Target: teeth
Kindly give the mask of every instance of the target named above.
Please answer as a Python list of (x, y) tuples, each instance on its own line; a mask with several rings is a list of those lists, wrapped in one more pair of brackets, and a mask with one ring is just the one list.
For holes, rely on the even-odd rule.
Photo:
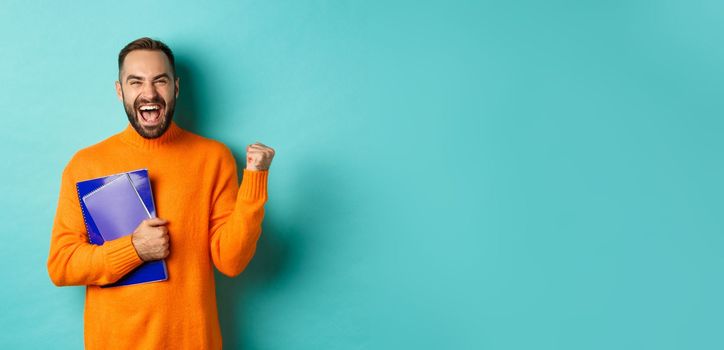
[(146, 105), (148, 106), (142, 106), (141, 105), (140, 110), (158, 110), (159, 108), (159, 106), (150, 106)]

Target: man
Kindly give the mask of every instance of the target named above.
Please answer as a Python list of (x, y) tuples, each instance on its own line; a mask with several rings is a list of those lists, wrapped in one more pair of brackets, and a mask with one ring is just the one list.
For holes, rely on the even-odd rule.
[[(234, 277), (243, 271), (254, 254), (261, 229), (267, 195), (267, 175), (275, 150), (259, 143), (248, 146), (242, 184), (238, 185), (235, 160), (228, 148), (220, 142), (204, 138), (182, 129), (172, 121), (179, 88), (173, 53), (164, 43), (148, 38), (141, 38), (128, 44), (119, 54), (119, 80), (115, 83), (118, 97), (123, 104), (130, 123), (123, 131), (76, 153), (63, 171), (58, 207), (52, 231), (47, 267), (51, 279), (56, 286), (87, 285), (84, 319), (86, 349), (221, 349), (222, 343), (216, 304), (213, 265), (223, 274)], [(141, 168), (148, 168), (159, 218), (145, 220), (130, 234), (99, 246), (88, 243), (84, 222), (75, 186), (76, 182)], [(107, 288), (99, 287), (114, 282), (146, 261), (166, 259), (168, 281)]]

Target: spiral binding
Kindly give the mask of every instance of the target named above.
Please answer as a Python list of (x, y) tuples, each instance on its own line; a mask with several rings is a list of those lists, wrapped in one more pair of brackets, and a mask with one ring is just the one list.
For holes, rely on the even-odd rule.
[(82, 200), (78, 186), (77, 184), (76, 186), (76, 190), (79, 201), (79, 207), (80, 207), (86, 229), (86, 235), (88, 239), (88, 243), (91, 243), (90, 230), (87, 219), (85, 214), (85, 210), (83, 210), (83, 205)]

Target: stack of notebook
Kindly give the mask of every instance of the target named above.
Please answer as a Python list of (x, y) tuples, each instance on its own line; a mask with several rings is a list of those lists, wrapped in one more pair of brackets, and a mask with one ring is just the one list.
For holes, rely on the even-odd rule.
[[(143, 220), (156, 217), (156, 212), (147, 169), (132, 171), (79, 182), (76, 186), (90, 244), (102, 245), (107, 241), (113, 240), (131, 234)], [(168, 278), (165, 260), (156, 260), (144, 263), (114, 283), (102, 287), (111, 287), (153, 282), (164, 281)]]

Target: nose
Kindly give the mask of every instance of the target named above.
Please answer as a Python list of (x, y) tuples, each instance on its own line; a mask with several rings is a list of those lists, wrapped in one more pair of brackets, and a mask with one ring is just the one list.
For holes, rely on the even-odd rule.
[(151, 100), (157, 97), (158, 93), (153, 83), (147, 83), (146, 85), (145, 83), (141, 92), (141, 96), (146, 99)]

